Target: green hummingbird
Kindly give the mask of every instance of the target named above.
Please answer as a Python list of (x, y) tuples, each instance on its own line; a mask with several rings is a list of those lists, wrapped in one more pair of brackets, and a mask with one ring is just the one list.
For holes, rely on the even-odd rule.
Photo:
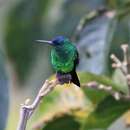
[(51, 53), (51, 60), (52, 66), (56, 72), (56, 77), (60, 83), (61, 84), (72, 82), (78, 86), (80, 87), (80, 83), (76, 72), (76, 66), (78, 65), (79, 61), (79, 57), (77, 49), (75, 45), (67, 38), (63, 36), (58, 36), (56, 37), (50, 41), (42, 40), (37, 40), (37, 42), (46, 43), (47, 43), (52, 46)]

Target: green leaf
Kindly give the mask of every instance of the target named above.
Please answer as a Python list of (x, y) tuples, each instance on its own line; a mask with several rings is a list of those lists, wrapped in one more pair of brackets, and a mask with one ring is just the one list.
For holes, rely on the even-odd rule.
[[(53, 115), (54, 114), (58, 112), (56, 111), (64, 111), (64, 110), (68, 112), (71, 110), (69, 109), (75, 109), (84, 107), (86, 103), (86, 99), (83, 91), (75, 86), (72, 84), (68, 85), (68, 87), (65, 83), (65, 85), (57, 85), (57, 86), (49, 95), (45, 96), (43, 100), (44, 100), (39, 106), (39, 108), (38, 108), (36, 113), (34, 117), (34, 121), (39, 120), (39, 118), (41, 118), (45, 116), (49, 113), (49, 115)], [(55, 78), (52, 75), (51, 79)], [(88, 108), (90, 106), (89, 102), (88, 104)], [(52, 108), (53, 106), (53, 110)]]
[(126, 101), (121, 101), (123, 100), (116, 101), (113, 97), (109, 96), (107, 97), (101, 102), (100, 102), (94, 112), (93, 112), (88, 116), (84, 122), (84, 124), (81, 130), (99, 130), (97, 129), (103, 130), (107, 128), (118, 118), (125, 112), (130, 108), (130, 103), (129, 103)]
[[(79, 39), (77, 47), (78, 47), (79, 52), (80, 60), (78, 68), (79, 71), (83, 71), (88, 72), (99, 74), (107, 74), (108, 72), (108, 64), (109, 50), (113, 35), (114, 32), (116, 27), (116, 20), (113, 18), (115, 17), (114, 12), (111, 12), (105, 10), (101, 11), (96, 9), (95, 14), (91, 19), (88, 19), (84, 20), (84, 26), (79, 35)], [(107, 14), (110, 13), (111, 13), (111, 16)], [(86, 15), (87, 16), (90, 14)], [(91, 11), (90, 13), (92, 13)]]
[(80, 126), (79, 122), (77, 122), (73, 116), (68, 115), (64, 115), (60, 117), (56, 117), (46, 125), (45, 126), (42, 130), (79, 130)]
[(122, 73), (120, 69), (116, 69), (112, 77), (113, 81), (114, 82), (119, 86), (117, 87), (121, 87), (118, 89), (123, 90), (124, 93), (127, 94), (129, 93), (127, 82), (126, 76)]
[[(63, 96), (66, 91), (66, 87), (64, 86), (57, 86), (53, 92), (52, 92), (44, 98), (44, 100), (40, 105), (38, 110), (35, 116), (36, 116), (37, 119), (43, 115), (49, 112), (60, 110), (59, 111), (63, 108), (60, 108), (58, 104), (63, 101), (61, 99), (61, 95), (64, 99), (64, 96)], [(68, 86), (68, 90), (71, 96), (74, 97), (81, 93), (82, 96), (84, 94), (82, 94), (83, 92), (86, 96), (86, 100), (85, 97), (85, 96), (80, 97), (84, 103), (84, 99), (88, 105), (90, 101), (90, 104), (92, 104), (96, 105), (105, 98), (108, 94), (109, 93), (105, 93), (105, 92), (92, 89), (85, 87), (87, 88), (82, 88), (82, 85), (81, 88), (81, 89), (75, 92), (75, 87), (70, 86), (69, 88)], [(81, 85), (88, 82), (95, 81), (99, 83), (99, 84), (103, 84), (107, 86), (112, 86), (113, 89), (116, 90), (120, 91), (120, 86), (114, 83), (113, 82), (111, 79), (106, 77), (107, 76), (102, 76), (89, 73), (85, 73), (81, 72), (82, 73), (78, 73), (78, 75), (80, 79)], [(68, 106), (70, 101), (69, 97), (66, 101), (68, 102)], [(76, 101), (77, 103), (78, 105), (78, 101)], [(53, 109), (52, 111), (52, 107), (53, 105)], [(89, 107), (89, 105), (87, 106)]]
[[(64, 85), (57, 85), (57, 86), (54, 91), (53, 91), (48, 95), (44, 97), (43, 101), (39, 106), (33, 120), (33, 124), (31, 125), (39, 127), (40, 125), (40, 128), (45, 126), (45, 130), (48, 129), (46, 128), (50, 129), (53, 128), (52, 126), (54, 124), (54, 127), (61, 129), (61, 126), (62, 128), (64, 124), (67, 128), (65, 129), (72, 129), (73, 127), (78, 129), (79, 127), (79, 122), (85, 117), (87, 113), (85, 112), (89, 112), (90, 107), (90, 103), (88, 103), (82, 90), (75, 86), (76, 85), (70, 84), (68, 87), (65, 83)], [(41, 120), (42, 120), (40, 124), (38, 123), (40, 119)], [(58, 120), (56, 117), (56, 122), (55, 119), (55, 115), (57, 118), (58, 115)], [(61, 116), (62, 114), (63, 116), (62, 118)], [(86, 109), (87, 106), (87, 111)], [(83, 108), (83, 112), (82, 110)], [(66, 115), (67, 113), (67, 117)], [(59, 118), (60, 115), (60, 119)], [(60, 121), (61, 119), (61, 123)], [(51, 124), (50, 122), (51, 120)], [(59, 126), (58, 124), (59, 122)], [(46, 127), (47, 124), (47, 128)], [(69, 114), (71, 115), (68, 115)]]
[[(114, 80), (102, 75), (98, 75), (90, 73), (79, 73), (80, 81), (82, 83), (87, 83), (93, 81), (95, 81), (99, 83), (100, 84), (102, 84), (106, 86), (111, 86), (113, 89), (114, 90), (120, 91), (124, 93), (126, 93), (126, 87), (121, 84), (117, 84), (117, 83), (113, 81)], [(100, 99), (101, 97), (101, 99), (107, 94), (101, 91), (96, 90), (87, 88), (83, 88), (86, 95), (91, 99), (93, 100), (91, 101), (98, 102)]]
[[(48, 117), (52, 120), (53, 120), (51, 116), (56, 113), (63, 111), (65, 111), (71, 113), (72, 113), (71, 109), (73, 109), (77, 111), (77, 107), (79, 109), (80, 107), (81, 111), (84, 111), (84, 109), (88, 109), (87, 110), (85, 113), (83, 112), (81, 112), (81, 118), (78, 118), (80, 117), (76, 115), (76, 116), (79, 121), (79, 122), (83, 122), (84, 119), (88, 114), (89, 116), (90, 112), (94, 111), (96, 107), (104, 98), (108, 96), (108, 93), (105, 93), (105, 92), (92, 89), (85, 87), (87, 88), (82, 88), (77, 90), (77, 89), (75, 86), (71, 85), (66, 88), (65, 84), (61, 86), (57, 86), (53, 92), (52, 92), (43, 99), (44, 100), (40, 105), (38, 110), (37, 108), (37, 113), (36, 111), (34, 122), (36, 122), (40, 119), (43, 118)], [(80, 79), (81, 85), (88, 82), (95, 81), (99, 83), (99, 84), (103, 84), (107, 86), (111, 86), (114, 88), (112, 89), (118, 90), (118, 86), (119, 87), (117, 84), (113, 83), (111, 79), (106, 77), (107, 76), (102, 76), (89, 73), (85, 73), (81, 72), (82, 73), (78, 73), (78, 75)], [(82, 114), (83, 113), (84, 113), (84, 115), (83, 117)], [(74, 106), (71, 104), (75, 104)], [(72, 116), (74, 114), (73, 112)], [(60, 105), (61, 104), (63, 105)]]
[[(59, 90), (55, 90), (53, 91), (43, 99), (45, 101), (41, 102), (41, 103), (38, 109), (36, 115), (35, 113), (35, 118), (39, 118), (40, 117), (46, 113), (53, 111), (55, 111), (57, 108), (58, 99), (57, 99), (60, 95), (60, 91)], [(53, 109), (52, 111), (52, 107), (53, 105)]]
[(99, 75), (87, 72), (79, 72), (78, 74), (80, 79), (81, 85), (83, 83), (87, 83), (92, 81), (96, 81), (101, 84), (103, 84), (107, 86), (111, 86), (115, 89), (118, 89), (118, 85), (115, 83), (114, 83), (112, 79), (104, 75)]

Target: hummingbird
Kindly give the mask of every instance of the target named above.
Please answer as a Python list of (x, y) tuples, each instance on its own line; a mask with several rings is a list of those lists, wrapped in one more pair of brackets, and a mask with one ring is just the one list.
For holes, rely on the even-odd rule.
[(58, 80), (60, 84), (68, 83), (72, 83), (71, 82), (80, 87), (80, 84), (79, 79), (76, 72), (76, 66), (78, 65), (79, 61), (79, 56), (76, 46), (67, 38), (63, 36), (58, 36), (53, 39), (49, 41), (45, 40), (35, 40), (38, 42), (43, 43), (47, 43), (52, 46), (51, 53), (51, 63), (53, 68), (56, 72), (56, 77)]

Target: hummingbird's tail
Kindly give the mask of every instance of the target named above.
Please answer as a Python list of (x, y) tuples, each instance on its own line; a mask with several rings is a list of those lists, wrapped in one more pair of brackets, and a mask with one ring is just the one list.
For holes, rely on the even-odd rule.
[(72, 82), (78, 86), (80, 87), (80, 83), (79, 79), (75, 70), (71, 71), (70, 75), (71, 73), (71, 79), (72, 77), (71, 82)]

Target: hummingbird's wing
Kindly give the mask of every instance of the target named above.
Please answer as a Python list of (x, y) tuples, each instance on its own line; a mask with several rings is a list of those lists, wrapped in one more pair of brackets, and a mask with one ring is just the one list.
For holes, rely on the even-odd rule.
[(79, 63), (79, 55), (78, 51), (76, 51), (76, 56), (77, 54), (75, 61), (74, 59), (75, 68)]
[(72, 82), (78, 86), (79, 88), (80, 86), (80, 82), (76, 72), (76, 70), (74, 70), (70, 72), (71, 76), (71, 82)]
[(79, 55), (77, 50), (76, 52), (77, 56), (75, 60), (74, 61), (74, 67), (72, 71), (70, 72), (71, 76), (71, 82), (72, 82), (78, 86), (80, 87), (80, 82), (76, 72), (76, 67), (79, 63)]

